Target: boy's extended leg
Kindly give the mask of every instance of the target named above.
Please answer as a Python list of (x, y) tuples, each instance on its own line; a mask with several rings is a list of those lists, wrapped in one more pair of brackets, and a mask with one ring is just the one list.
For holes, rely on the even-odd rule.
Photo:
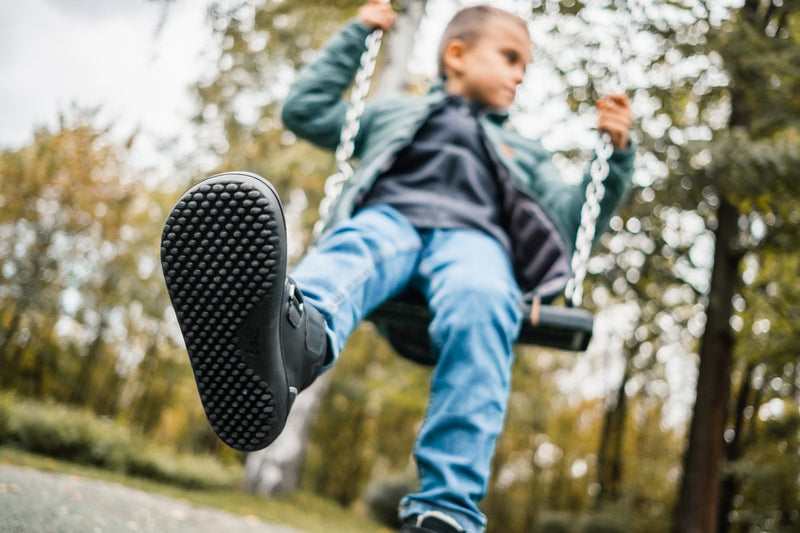
[(396, 295), (407, 286), (417, 266), (422, 243), (418, 232), (401, 213), (385, 204), (362, 209), (352, 218), (340, 224), (305, 256), (290, 275), (304, 294), (305, 300), (321, 312), (328, 324), (332, 359), (335, 360), (350, 334), (369, 313), (386, 300)]
[(286, 235), (281, 203), (272, 185), (256, 175), (244, 173), (226, 173), (207, 179), (188, 190), (170, 212), (162, 237), (162, 266), (169, 294), (181, 328), (203, 406), (212, 428), (227, 445), (247, 452), (268, 446), (281, 433), (295, 396), (332, 364), (350, 333), (371, 310), (406, 286), (417, 264), (421, 245), (419, 234), (399, 212), (385, 205), (367, 208), (341, 225), (308, 254), (294, 272), (298, 284), (286, 275)]
[[(405, 498), (400, 512), (404, 520), (434, 512), (442, 512), (458, 521), (463, 529), (469, 532), (482, 531), (486, 519), (476, 506), (486, 492), (497, 439), (503, 427), (510, 389), (510, 373), (513, 357), (513, 346), (521, 325), (520, 293), (506, 252), (497, 241), (476, 230), (434, 230), (423, 234), (424, 246), (417, 278), (412, 282), (426, 294), (433, 316), (429, 331), (438, 360), (432, 379), (429, 406), (415, 446), (415, 451), (421, 486), (419, 492)], [(407, 531), (419, 531), (410, 526)]]
[(167, 288), (181, 328), (204, 409), (212, 427), (224, 442), (238, 450), (251, 451), (268, 446), (283, 429), (290, 407), (297, 393), (312, 383), (327, 361), (328, 346), (324, 320), (312, 306), (304, 306), (301, 294), (286, 277), (286, 235), (281, 204), (272, 186), (259, 177), (244, 173), (229, 173), (212, 177), (191, 188), (175, 205), (166, 223), (162, 237), (161, 260)]

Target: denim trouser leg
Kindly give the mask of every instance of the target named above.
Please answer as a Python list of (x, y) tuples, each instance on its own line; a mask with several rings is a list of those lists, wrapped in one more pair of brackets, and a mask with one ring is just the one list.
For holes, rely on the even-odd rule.
[(291, 274), (306, 301), (320, 311), (326, 321), (333, 355), (332, 367), (350, 334), (367, 315), (384, 301), (396, 295), (406, 287), (416, 269), (422, 243), (418, 232), (403, 215), (391, 207), (381, 205), (362, 210), (351, 219), (341, 224), (304, 257)]
[(485, 525), (485, 518), (476, 505), (486, 493), (497, 439), (503, 427), (510, 387), (510, 373), (513, 357), (513, 344), (521, 328), (520, 291), (505, 251), (497, 241), (480, 232), (468, 230), (436, 230), (423, 233), (424, 249), (414, 284), (426, 294), (433, 316), (429, 331), (438, 360), (432, 379), (429, 407), (415, 446), (421, 487), (419, 492), (404, 499), (401, 513), (403, 517), (431, 510), (442, 511), (456, 518), (468, 532), (481, 531)]
[(437, 362), (432, 379), (429, 406), (415, 446), (421, 489), (403, 500), (402, 517), (436, 509), (452, 516), (470, 533), (482, 530), (486, 519), (476, 506), (487, 490), (496, 441), (503, 426), (509, 392), (513, 343), (521, 326), (520, 294), (507, 254), (498, 242), (480, 231), (455, 229), (418, 231), (398, 211), (385, 205), (364, 209), (325, 238), (300, 263), (291, 274), (307, 302), (319, 310), (326, 319), (334, 360), (356, 326), (378, 305), (402, 291), (409, 283), (424, 293), (434, 316), (429, 329)]

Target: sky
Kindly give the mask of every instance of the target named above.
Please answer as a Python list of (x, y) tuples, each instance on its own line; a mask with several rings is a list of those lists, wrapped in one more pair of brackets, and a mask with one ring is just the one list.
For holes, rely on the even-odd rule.
[[(190, 129), (186, 127), (193, 105), (189, 87), (212, 69), (215, 53), (206, 13), (207, 0), (27, 0), (23, 2), (0, 1), (0, 149), (21, 147), (32, 140), (34, 130), (43, 126), (56, 128), (60, 114), (67, 112), (74, 106), (99, 110), (98, 126), (112, 125), (117, 140), (127, 139), (134, 131), (138, 131), (133, 156), (135, 166), (152, 166), (169, 169), (171, 162), (156, 149), (161, 140), (177, 138), (186, 153), (193, 147)], [(459, 2), (444, 0), (431, 3), (429, 16), (419, 38), (436, 39)], [(434, 61), (431, 56), (422, 61), (419, 55), (412, 62), (420, 69), (432, 72)], [(519, 0), (497, 0), (493, 4), (516, 11)], [(536, 83), (525, 91), (543, 91), (543, 83)], [(525, 132), (538, 137), (542, 131)], [(428, 52), (430, 47), (416, 47)], [(589, 131), (583, 124), (579, 129)]]
[(85, 108), (99, 108), (99, 126), (114, 125), (112, 133), (122, 140), (139, 129), (136, 146), (141, 163), (148, 166), (156, 156), (154, 147), (158, 140), (181, 135), (193, 107), (189, 86), (207, 72), (212, 61), (211, 32), (205, 17), (206, 2), (194, 0), (175, 0), (171, 3), (143, 0), (26, 0), (22, 2), (0, 2), (0, 149), (20, 147), (31, 141), (34, 130), (42, 126), (57, 127), (59, 114), (69, 111), (73, 105)]

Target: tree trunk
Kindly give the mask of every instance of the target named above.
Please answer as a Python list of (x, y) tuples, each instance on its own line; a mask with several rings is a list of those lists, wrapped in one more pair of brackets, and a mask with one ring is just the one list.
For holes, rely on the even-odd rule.
[[(743, 373), (737, 398), (734, 425), (733, 437), (725, 448), (725, 461), (730, 464), (740, 458), (744, 449), (744, 433), (745, 411), (749, 403), (750, 393), (752, 392), (751, 381), (755, 365), (751, 363)], [(726, 473), (722, 481), (718, 517), (717, 533), (726, 533), (731, 527), (729, 516), (733, 506), (735, 497), (738, 491), (738, 482), (736, 476), (731, 473)]]
[(11, 388), (18, 376), (13, 370), (15, 367), (14, 359), (11, 348), (13, 339), (17, 334), (21, 326), (23, 314), (19, 309), (16, 309), (13, 316), (11, 323), (8, 328), (4, 333), (2, 344), (0, 344), (0, 360), (3, 364), (4, 372), (0, 373), (0, 385)]
[(627, 398), (625, 392), (625, 387), (630, 378), (630, 363), (628, 362), (618, 389), (614, 404), (608, 406), (605, 412), (604, 420), (598, 452), (597, 476), (600, 489), (595, 500), (595, 506), (600, 507), (603, 503), (614, 501), (619, 497), (619, 488), (622, 476), (622, 449), (627, 411)]
[[(28, 320), (28, 333), (25, 339), (19, 339), (9, 355), (8, 362), (8, 366), (4, 369), (4, 373), (7, 372), (9, 379), (17, 379), (17, 387), (24, 386), (26, 378), (23, 374), (24, 372), (26, 350), (31, 349), (31, 339), (35, 338), (33, 333), (38, 330), (35, 318)], [(37, 346), (33, 346), (34, 351)]]
[[(3, 339), (0, 345), (0, 359), (6, 366), (10, 360), (9, 353), (9, 348), (14, 336), (18, 333), (23, 316), (23, 311), (19, 310), (19, 303), (13, 313), (12, 320), (8, 327), (3, 333)], [(11, 378), (7, 374), (4, 378)], [(5, 380), (2, 381), (5, 385)]]
[(682, 484), (675, 512), (673, 531), (681, 533), (710, 533), (716, 531), (723, 450), (723, 435), (725, 427), (730, 388), (730, 374), (734, 341), (729, 322), (732, 312), (732, 301), (738, 281), (738, 267), (742, 255), (735, 252), (736, 240), (738, 233), (738, 209), (721, 195), (718, 216), (718, 226), (715, 232), (716, 241), (707, 314), (707, 325), (701, 341), (699, 370), (696, 399), (690, 429), (688, 447), (685, 453)]
[[(298, 488), (310, 432), (322, 397), (327, 389), (330, 375), (324, 375), (308, 389), (299, 394), (290, 414), (286, 427), (281, 434), (268, 448), (248, 455), (245, 466), (244, 488), (248, 491), (266, 495), (288, 494)], [(426, 0), (407, 0), (399, 12), (395, 25), (387, 36), (384, 48), (384, 64), (374, 88), (377, 94), (402, 91), (405, 87), (406, 67), (413, 48), (413, 41), (424, 12)]]
[(95, 337), (89, 346), (87, 353), (83, 356), (80, 369), (75, 382), (76, 386), (72, 390), (69, 400), (72, 404), (85, 407), (91, 387), (91, 378), (100, 359), (101, 352), (105, 342), (103, 338), (107, 325), (104, 315), (96, 331)]
[(386, 48), (384, 52), (382, 70), (377, 84), (375, 88), (377, 94), (388, 94), (401, 92), (406, 88), (407, 78), (407, 66), (414, 48), (413, 44), (416, 33), (424, 14), (427, 0), (406, 0), (399, 11), (395, 24), (386, 37)]

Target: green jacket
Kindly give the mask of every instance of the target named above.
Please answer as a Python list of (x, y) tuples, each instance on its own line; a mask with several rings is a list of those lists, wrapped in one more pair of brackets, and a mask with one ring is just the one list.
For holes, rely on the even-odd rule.
[[(507, 113), (487, 111), (480, 116), (481, 125), (499, 161), (497, 172), (504, 191), (504, 224), (512, 242), (513, 254), (512, 260), (520, 287), (529, 298), (535, 295), (547, 301), (561, 293), (570, 274), (569, 262), (572, 254), (589, 176), (578, 186), (565, 183), (541, 143), (524, 137), (509, 127)], [(284, 103), (282, 117), (285, 125), (297, 135), (325, 148), (336, 149), (348, 105), (342, 97), (354, 78), (369, 30), (354, 20), (345, 26), (326, 45), (312, 62), (301, 69)], [(355, 155), (360, 161), (353, 178), (349, 180), (332, 208), (332, 214), (323, 231), (323, 235), (339, 222), (350, 217), (359, 198), (392, 163), (398, 152), (412, 141), (415, 134), (434, 108), (447, 96), (443, 88), (438, 84), (424, 97), (398, 95), (368, 100), (355, 143)], [(598, 235), (606, 227), (614, 211), (630, 187), (634, 149), (630, 147), (624, 151), (616, 151), (610, 158), (610, 173), (605, 182), (606, 192), (598, 222)]]

